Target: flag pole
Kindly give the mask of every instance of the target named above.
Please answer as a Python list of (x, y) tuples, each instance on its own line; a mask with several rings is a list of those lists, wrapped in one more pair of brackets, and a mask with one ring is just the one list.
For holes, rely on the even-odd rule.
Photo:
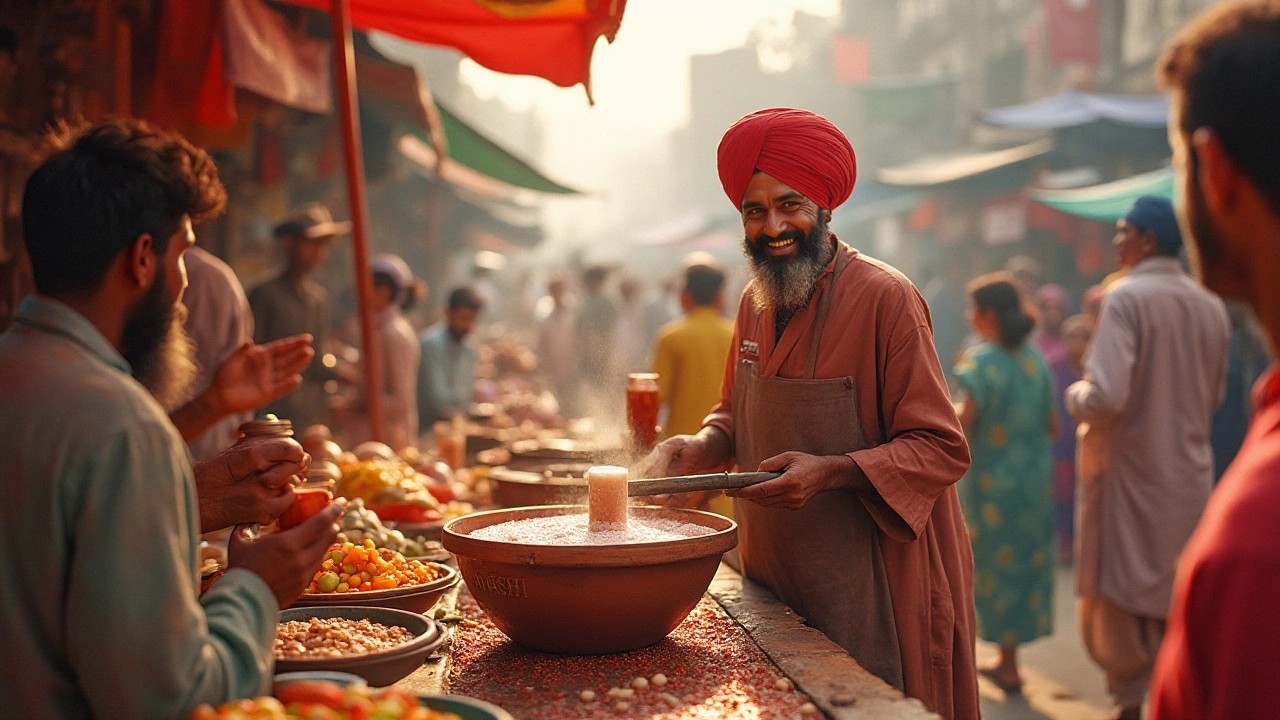
[(331, 12), (334, 59), (342, 129), (350, 211), (353, 228), (353, 255), (356, 277), (357, 299), (361, 324), (362, 353), (365, 390), (364, 394), (371, 439), (385, 441), (381, 403), (381, 379), (380, 350), (376, 339), (372, 306), (372, 282), (369, 262), (367, 230), (367, 211), (364, 182), (364, 170), (361, 146), (350, 10), (348, 0), (333, 0)]

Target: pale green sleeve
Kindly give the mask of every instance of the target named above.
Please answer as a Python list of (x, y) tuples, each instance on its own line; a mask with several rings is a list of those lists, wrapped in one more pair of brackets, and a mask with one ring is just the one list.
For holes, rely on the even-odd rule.
[(78, 461), (79, 503), (65, 510), (74, 541), (65, 606), (67, 657), (96, 718), (186, 718), (200, 702), (215, 704), (263, 693), (268, 687), (272, 668), (271, 645), (277, 613), (276, 600), (263, 580), (247, 571), (232, 571), (218, 581), (202, 601), (197, 595), (195, 498), (189, 463), (173, 429), (149, 418), (121, 418), (120, 426)]

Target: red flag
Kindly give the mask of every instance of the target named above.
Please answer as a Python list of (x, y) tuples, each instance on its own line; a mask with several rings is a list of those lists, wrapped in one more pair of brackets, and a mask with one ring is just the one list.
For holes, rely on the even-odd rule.
[(221, 32), (222, 2), (189, 3), (170, 0), (161, 5), (157, 46), (157, 66), (145, 116), (160, 125), (173, 129), (186, 130), (195, 124), (224, 128), (234, 125), (235, 117), (233, 88), (223, 76), (223, 54)]
[[(411, 41), (456, 48), (484, 67), (503, 73), (540, 76), (564, 88), (583, 83), (590, 93), (590, 60), (597, 40), (602, 36), (612, 43), (620, 24), (626, 0), (349, 0), (353, 26), (362, 30), (378, 30)], [(329, 12), (332, 0), (287, 0), (292, 3)]]

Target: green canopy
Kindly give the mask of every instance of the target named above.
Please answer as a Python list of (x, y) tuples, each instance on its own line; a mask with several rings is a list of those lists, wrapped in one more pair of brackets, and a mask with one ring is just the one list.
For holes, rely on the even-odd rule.
[[(437, 103), (445, 135), (448, 158), (489, 177), (513, 186), (553, 194), (582, 194), (579, 190), (560, 184), (548, 178), (526, 162), (500, 146), (469, 125), (443, 106)], [(415, 127), (412, 133), (420, 140), (430, 146), (431, 138), (421, 127)]]
[(1036, 201), (1072, 215), (1108, 222), (1114, 222), (1122, 218), (1139, 196), (1152, 195), (1173, 199), (1173, 186), (1174, 176), (1172, 168), (1163, 168), (1159, 170), (1104, 184), (1084, 188), (1065, 190), (1034, 190), (1031, 197)]

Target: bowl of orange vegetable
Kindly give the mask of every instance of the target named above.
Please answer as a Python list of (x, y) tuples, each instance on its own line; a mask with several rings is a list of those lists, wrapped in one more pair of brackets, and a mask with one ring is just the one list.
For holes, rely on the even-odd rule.
[(292, 607), (308, 607), (359, 606), (394, 608), (422, 614), (428, 612), (442, 596), (459, 582), (457, 570), (439, 563), (408, 559), (399, 553), (385, 548), (377, 549), (371, 539), (361, 544), (334, 543), (304, 594), (293, 603)]

